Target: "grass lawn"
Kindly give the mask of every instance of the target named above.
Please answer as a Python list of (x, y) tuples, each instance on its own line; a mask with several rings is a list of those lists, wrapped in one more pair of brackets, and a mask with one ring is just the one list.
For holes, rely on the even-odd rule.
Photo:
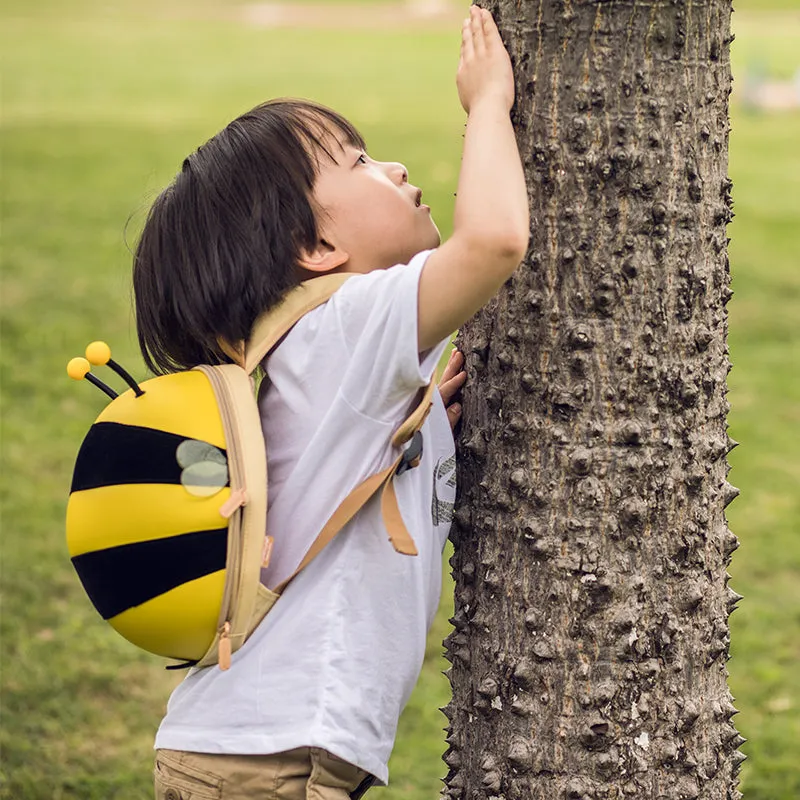
[[(105, 401), (94, 388), (67, 380), (65, 362), (96, 337), (111, 342), (116, 359), (143, 376), (132, 326), (127, 238), (133, 241), (148, 203), (188, 152), (241, 111), (272, 95), (311, 96), (342, 111), (361, 127), (376, 157), (404, 160), (448, 233), (464, 123), (453, 85), (459, 31), (366, 30), (349, 32), (256, 29), (213, 15), (214, 0), (170, 4), (175, 13), (156, 12), (157, 3), (37, 0), (1, 3), (3, 69), (2, 320), (2, 707), (0, 797), (9, 800), (134, 800), (151, 797), (151, 740), (175, 677), (158, 661), (131, 647), (100, 622), (77, 584), (63, 542), (63, 518), (73, 459), (79, 442)], [(730, 229), (735, 296), (731, 309), (731, 434), (743, 444), (732, 455), (732, 481), (743, 493), (730, 509), (731, 525), (743, 543), (731, 568), (734, 589), (747, 596), (734, 616), (731, 679), (749, 757), (742, 781), (748, 800), (795, 800), (800, 794), (796, 744), (800, 739), (800, 492), (796, 442), (800, 434), (798, 230), (800, 225), (800, 112), (763, 116), (735, 109), (730, 153), (737, 217)], [(432, 632), (422, 678), (402, 719), (386, 800), (430, 800), (439, 790), (444, 717), (436, 709), (448, 699), (440, 643), (447, 630), (448, 597)], [(735, 16), (737, 69), (766, 59), (770, 73), (787, 78), (797, 68), (800, 22), (797, 14), (764, 12), (752, 2)]]

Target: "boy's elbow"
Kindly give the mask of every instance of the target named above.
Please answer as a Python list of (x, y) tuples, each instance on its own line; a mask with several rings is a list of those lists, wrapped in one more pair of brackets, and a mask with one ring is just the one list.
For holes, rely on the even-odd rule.
[(460, 240), (470, 261), (474, 261), (477, 269), (484, 270), (489, 263), (495, 265), (495, 270), (499, 270), (510, 275), (525, 257), (528, 248), (529, 238), (528, 227), (504, 225), (489, 229), (483, 225), (479, 231), (456, 233), (453, 238)]
[(509, 258), (518, 265), (524, 258), (527, 252), (529, 244), (529, 234), (527, 229), (516, 233), (510, 236), (508, 242)]
[(512, 271), (522, 261), (526, 254), (529, 242), (529, 235), (527, 229), (510, 229), (499, 234), (492, 238), (491, 248), (494, 252), (497, 259), (510, 264)]

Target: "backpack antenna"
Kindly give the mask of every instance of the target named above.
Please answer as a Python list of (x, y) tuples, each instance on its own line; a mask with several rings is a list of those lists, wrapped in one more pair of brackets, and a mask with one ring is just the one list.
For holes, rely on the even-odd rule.
[(90, 362), (86, 359), (81, 357), (77, 357), (70, 360), (67, 366), (67, 372), (70, 377), (76, 380), (86, 379), (91, 383), (99, 388), (113, 400), (117, 398), (118, 394), (106, 384), (94, 376), (90, 371)]
[(88, 345), (85, 352), (87, 360), (93, 365), (107, 365), (121, 377), (134, 390), (136, 397), (140, 397), (145, 393), (139, 386), (133, 377), (119, 364), (111, 358), (111, 353), (110, 348), (104, 341), (95, 341)]

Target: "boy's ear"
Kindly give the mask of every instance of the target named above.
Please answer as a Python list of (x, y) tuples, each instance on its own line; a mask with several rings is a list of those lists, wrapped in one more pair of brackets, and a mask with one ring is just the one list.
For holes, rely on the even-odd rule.
[(335, 245), (321, 238), (313, 250), (300, 249), (299, 264), (304, 269), (317, 273), (325, 273), (330, 272), (344, 265), (350, 258), (348, 253)]

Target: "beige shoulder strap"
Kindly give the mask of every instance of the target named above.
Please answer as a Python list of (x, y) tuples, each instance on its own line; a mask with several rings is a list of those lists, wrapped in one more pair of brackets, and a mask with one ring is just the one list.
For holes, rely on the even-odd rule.
[[(402, 452), (388, 468), (367, 478), (348, 495), (333, 513), (294, 572), (273, 590), (280, 595), (289, 583), (323, 550), (364, 505), (380, 490), (382, 517), (390, 539), (396, 551), (406, 555), (418, 555), (417, 548), (402, 518), (394, 489), (393, 480), (405, 456)], [(397, 448), (411, 439), (421, 428), (432, 406), (432, 395), (436, 385), (434, 380), (424, 390), (421, 399), (393, 437), (392, 444)]]
[(288, 293), (278, 305), (257, 319), (244, 350), (244, 363), (240, 365), (250, 374), (255, 370), (263, 359), (280, 340), (305, 314), (327, 301), (354, 273), (340, 273), (329, 275), (325, 275), (306, 281)]
[(432, 380), (425, 389), (418, 404), (398, 429), (393, 436), (392, 441), (393, 446), (399, 447), (409, 441), (418, 430), (420, 430), (431, 409), (433, 393), (436, 388), (435, 380)]

